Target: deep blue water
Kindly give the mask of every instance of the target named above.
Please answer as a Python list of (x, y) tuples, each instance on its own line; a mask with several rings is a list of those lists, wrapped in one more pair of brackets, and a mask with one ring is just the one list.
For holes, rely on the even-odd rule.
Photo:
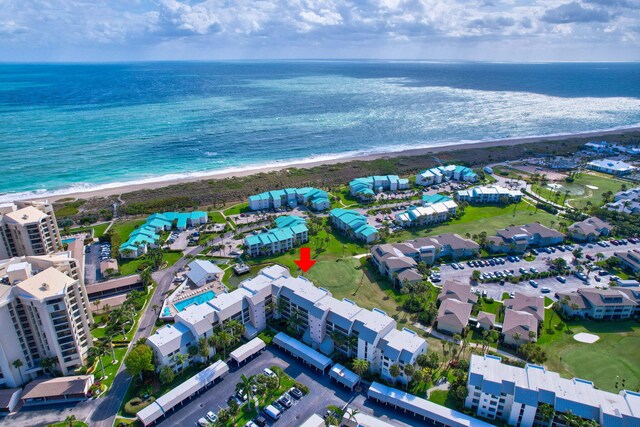
[(181, 62), (84, 65), (0, 65), (0, 193), (36, 191), (47, 192), (154, 179), (169, 175), (183, 175), (293, 161), (390, 151), (467, 141), (566, 133), (640, 125), (640, 63), (520, 64), (452, 63), (320, 62)]

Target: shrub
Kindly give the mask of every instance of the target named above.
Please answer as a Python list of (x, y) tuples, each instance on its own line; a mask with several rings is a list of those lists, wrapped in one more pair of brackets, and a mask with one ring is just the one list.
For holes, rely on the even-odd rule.
[(148, 406), (155, 401), (155, 397), (151, 397), (145, 400), (144, 400), (139, 397), (134, 397), (125, 404), (124, 408), (124, 412), (128, 415), (136, 416), (137, 412), (144, 408)]
[(310, 391), (309, 388), (305, 385), (301, 383), (297, 382), (295, 383), (295, 387), (302, 391), (306, 396), (307, 393), (308, 395)]

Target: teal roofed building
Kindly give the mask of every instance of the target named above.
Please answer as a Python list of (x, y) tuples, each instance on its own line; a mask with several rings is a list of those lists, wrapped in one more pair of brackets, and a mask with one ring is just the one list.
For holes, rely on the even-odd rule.
[(356, 239), (369, 243), (373, 242), (379, 239), (379, 233), (377, 229), (371, 225), (369, 225), (365, 216), (353, 210), (348, 210), (340, 208), (336, 208), (330, 211), (330, 215), (331, 223), (338, 229)]
[(407, 189), (409, 186), (409, 180), (401, 178), (396, 175), (387, 175), (385, 176), (371, 176), (353, 179), (350, 183), (350, 194), (362, 200), (372, 200), (377, 192), (388, 191), (395, 191)]
[(426, 206), (432, 204), (444, 202), (453, 200), (451, 199), (453, 198), (440, 194), (435, 194), (431, 195), (424, 195), (422, 198), (423, 205)]
[(250, 196), (248, 199), (250, 210), (266, 210), (279, 209), (285, 207), (295, 208), (300, 205), (307, 206), (316, 211), (322, 211), (330, 208), (330, 202), (326, 191), (311, 187), (303, 188), (290, 188), (270, 191)]
[(201, 225), (206, 223), (208, 219), (207, 213), (203, 211), (195, 211), (191, 212), (169, 212), (152, 214), (147, 218), (146, 222), (129, 234), (128, 238), (120, 247), (119, 251), (122, 258), (136, 258), (146, 253), (150, 247), (152, 248), (156, 247), (160, 238), (160, 233), (176, 228), (177, 230), (182, 231), (188, 227)]
[(443, 182), (447, 182), (452, 180), (456, 181), (473, 182), (478, 181), (478, 176), (472, 169), (465, 166), (455, 165), (448, 165), (444, 166), (440, 166), (420, 171), (416, 176), (416, 184), (419, 185), (426, 186), (435, 185)]
[(260, 256), (266, 256), (285, 252), (308, 241), (308, 230), (305, 219), (297, 216), (283, 215), (275, 219), (276, 227), (266, 232), (249, 235), (244, 239), (244, 244), (248, 255), (253, 257)]

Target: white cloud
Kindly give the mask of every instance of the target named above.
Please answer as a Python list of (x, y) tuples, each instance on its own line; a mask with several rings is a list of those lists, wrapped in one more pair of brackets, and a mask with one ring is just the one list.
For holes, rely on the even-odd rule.
[(329, 52), (344, 57), (387, 55), (402, 57), (416, 55), (433, 55), (450, 52), (462, 58), (471, 57), (467, 52), (484, 52), (484, 58), (492, 60), (492, 52), (504, 52), (506, 48), (542, 59), (549, 50), (572, 53), (571, 47), (591, 45), (592, 59), (601, 59), (601, 53), (611, 59), (629, 58), (629, 52), (640, 51), (638, 24), (640, 20), (640, 0), (567, 0), (563, 3), (551, 0), (197, 0), (0, 0), (0, 45), (0, 54), (26, 50), (50, 49), (72, 55), (74, 50), (95, 51), (95, 55), (107, 54), (110, 48), (117, 52), (128, 51), (156, 55), (164, 49), (163, 57), (178, 53), (177, 45), (184, 48), (180, 55), (193, 51), (198, 58), (214, 58), (234, 53), (240, 57), (251, 57), (257, 54), (278, 57), (300, 53), (304, 57), (322, 56)]

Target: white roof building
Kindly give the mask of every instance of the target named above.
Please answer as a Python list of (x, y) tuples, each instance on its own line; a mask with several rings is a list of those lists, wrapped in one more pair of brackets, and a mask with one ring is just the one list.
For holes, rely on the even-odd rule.
[(194, 260), (187, 266), (191, 269), (186, 274), (189, 279), (197, 286), (201, 286), (222, 276), (224, 273), (217, 265), (207, 260)]

